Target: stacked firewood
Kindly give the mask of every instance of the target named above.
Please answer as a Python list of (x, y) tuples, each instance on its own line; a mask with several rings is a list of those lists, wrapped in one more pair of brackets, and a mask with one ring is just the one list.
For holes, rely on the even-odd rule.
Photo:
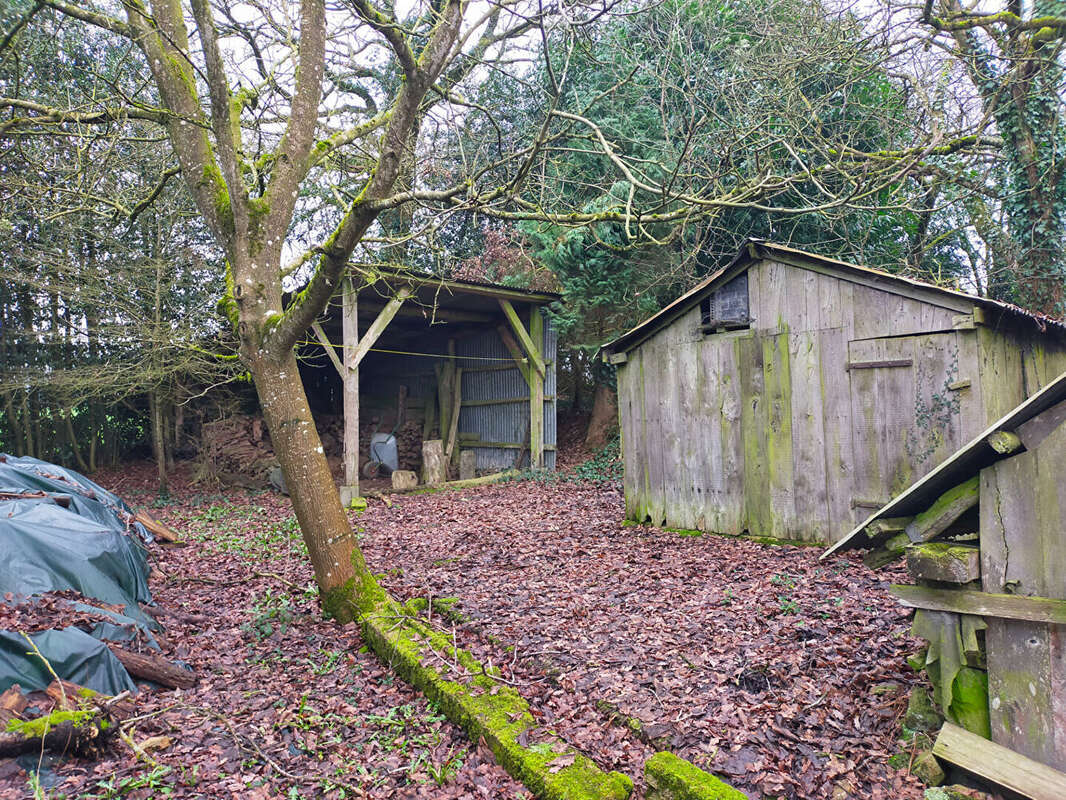
[(202, 428), (200, 455), (200, 473), (203, 478), (212, 478), (224, 484), (259, 488), (267, 485), (269, 472), (277, 463), (263, 419), (257, 416), (236, 415), (204, 424)]
[[(268, 485), (270, 470), (278, 464), (262, 417), (238, 415), (203, 424), (199, 471), (202, 478), (215, 480), (224, 484), (260, 488)], [(316, 421), (324, 452), (334, 473), (339, 477), (344, 447), (344, 424), (342, 415), (318, 415)], [(399, 468), (418, 471), (421, 465), (422, 424), (412, 419), (396, 432)], [(360, 467), (371, 460), (370, 444), (373, 433), (393, 433), (392, 428), (370, 418), (360, 424)]]

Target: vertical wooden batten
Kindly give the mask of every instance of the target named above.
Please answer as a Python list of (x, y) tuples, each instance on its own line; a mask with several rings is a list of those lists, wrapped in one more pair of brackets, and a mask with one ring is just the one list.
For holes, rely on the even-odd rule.
[(344, 279), (342, 297), (343, 391), (344, 440), (343, 447), (344, 482), (340, 491), (342, 505), (348, 507), (359, 494), (359, 379), (357, 351), (359, 344), (358, 315), (358, 293), (351, 278)]

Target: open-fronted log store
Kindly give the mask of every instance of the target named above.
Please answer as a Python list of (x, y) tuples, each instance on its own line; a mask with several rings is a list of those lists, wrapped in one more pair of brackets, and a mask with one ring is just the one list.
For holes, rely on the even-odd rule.
[(1066, 326), (1009, 305), (772, 244), (754, 241), (742, 249), (733, 263), (604, 348), (604, 358), (617, 365), (627, 516), (673, 527), (831, 543), (1066, 368)]
[(343, 452), (342, 496), (346, 502), (359, 494), (359, 479), (393, 458), (398, 469), (415, 471), (427, 483), (528, 466), (554, 469), (556, 434), (556, 338), (543, 307), (559, 298), (554, 294), (458, 280), (448, 280), (376, 265), (352, 268), (340, 295), (313, 329), (314, 337), (302, 348), (302, 375), (320, 430), (336, 431), (326, 436), (326, 449), (336, 439)]
[(867, 562), (877, 566), (904, 556), (913, 584), (892, 587), (902, 604), (916, 609), (913, 632), (930, 643), (916, 665), (925, 668), (934, 687), (935, 696), (947, 720), (933, 753), (1032, 798), (1066, 798), (1066, 673), (1066, 373), (999, 420), (869, 518), (826, 553), (854, 547), (868, 547)]

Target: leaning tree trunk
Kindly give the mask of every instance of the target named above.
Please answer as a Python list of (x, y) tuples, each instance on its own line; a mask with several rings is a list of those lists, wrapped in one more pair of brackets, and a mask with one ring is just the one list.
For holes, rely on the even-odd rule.
[(349, 520), (342, 506), (309, 406), (293, 352), (289, 351), (280, 360), (259, 354), (248, 360), (275, 453), (280, 463), (294, 509), (314, 570), (324, 612), (343, 623), (355, 619), (366, 597), (366, 592), (374, 583), (355, 541)]

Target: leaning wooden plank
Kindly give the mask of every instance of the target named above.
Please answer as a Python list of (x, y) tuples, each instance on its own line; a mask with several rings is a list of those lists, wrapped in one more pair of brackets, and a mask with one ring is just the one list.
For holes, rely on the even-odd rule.
[(1033, 800), (1062, 800), (1066, 795), (1066, 775), (1056, 770), (950, 723), (945, 722), (933, 747), (934, 755), (973, 773)]
[(145, 510), (141, 509), (137, 513), (135, 517), (136, 521), (140, 523), (156, 538), (169, 543), (179, 543), (181, 539), (180, 535), (168, 526), (158, 520)]
[(445, 452), (445, 463), (453, 460), (453, 452), (457, 457), (457, 451), (455, 446), (462, 403), (461, 389), (463, 368), (456, 368), (452, 383), (453, 392), (451, 408), (451, 418), (448, 429)]
[(1030, 450), (1034, 449), (1053, 431), (1066, 422), (1066, 401), (1062, 401), (1022, 424), (1018, 428), (1017, 432), (1023, 444)]
[(979, 503), (979, 476), (975, 475), (965, 482), (950, 489), (939, 497), (929, 509), (917, 515), (911, 523), (906, 526), (906, 533), (912, 542), (929, 541), (944, 532), (966, 512)]
[(907, 607), (977, 615), (1003, 619), (1011, 619), (1058, 624), (1066, 624), (1066, 601), (1048, 598), (991, 593), (970, 590), (938, 589), (919, 586), (896, 584), (889, 591)]
[(908, 546), (906, 551), (907, 567), (910, 574), (916, 579), (965, 584), (979, 579), (981, 574), (980, 559), (980, 550), (977, 546), (951, 544), (947, 542), (931, 542)]
[[(522, 345), (533, 367), (543, 378), (546, 368), (541, 356), (539, 345), (534, 342), (510, 301), (499, 298), (497, 299), (509, 322), (513, 331)], [(535, 309), (533, 313), (540, 313)]]

